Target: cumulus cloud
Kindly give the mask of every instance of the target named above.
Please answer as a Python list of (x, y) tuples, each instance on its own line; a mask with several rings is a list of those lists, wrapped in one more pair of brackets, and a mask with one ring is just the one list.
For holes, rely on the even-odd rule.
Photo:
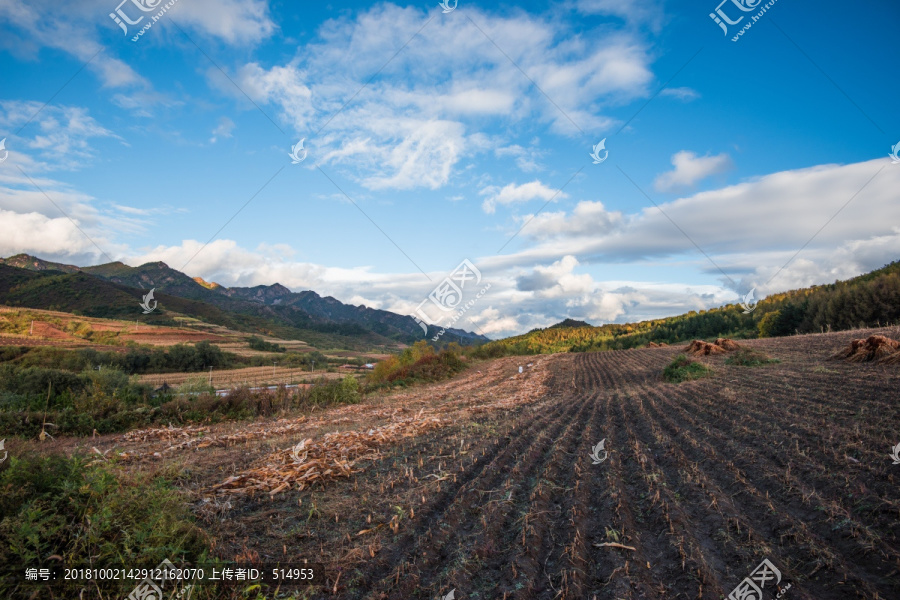
[(492, 185), (481, 190), (480, 194), (488, 197), (483, 201), (482, 208), (488, 214), (495, 213), (497, 204), (504, 205), (527, 202), (537, 199), (547, 202), (556, 199), (563, 199), (569, 196), (563, 192), (549, 187), (536, 180), (531, 182), (519, 185), (512, 183), (500, 188)]
[(714, 156), (708, 155), (699, 158), (695, 153), (688, 151), (679, 151), (671, 159), (674, 169), (658, 176), (654, 183), (655, 190), (662, 192), (668, 192), (686, 189), (694, 187), (696, 183), (710, 176), (724, 172), (734, 167), (731, 157), (724, 153)]
[[(367, 11), (327, 21), (299, 54), (285, 63), (266, 66), (252, 61), (238, 68), (234, 78), (242, 90), (267, 111), (274, 106), (276, 117), (309, 139), (310, 152), (320, 164), (336, 164), (345, 169), (340, 173), (371, 189), (437, 188), (451, 181), (454, 168), (464, 159), (472, 160), (480, 153), (513, 146), (506, 141), (489, 139), (476, 129), (487, 116), (508, 124), (536, 121), (563, 135), (610, 128), (616, 121), (605, 113), (608, 107), (646, 94), (653, 77), (649, 67), (652, 57), (640, 35), (614, 31), (597, 41), (563, 29), (557, 21), (521, 13), (502, 16), (471, 9), (478, 26), (434, 19), (411, 40), (408, 32), (420, 30), (428, 15), (418, 8), (377, 3)], [(207, 73), (212, 84), (252, 107), (220, 73), (212, 68)], [(516, 164), (524, 171), (538, 170), (537, 151), (516, 150)], [(441, 56), (434, 48), (453, 48), (452, 56)], [(509, 64), (510, 58), (528, 74), (526, 78)], [(397, 55), (398, 40), (410, 40)], [(531, 78), (546, 95), (536, 93)], [(494, 41), (509, 55), (497, 53)]]
[(529, 237), (542, 241), (554, 238), (574, 238), (584, 236), (596, 236), (608, 234), (618, 227), (622, 227), (625, 223), (625, 216), (619, 211), (607, 211), (602, 202), (582, 201), (577, 204), (569, 216), (564, 212), (542, 213), (536, 216), (526, 215), (518, 219), (523, 224), (527, 223), (525, 231)]
[[(876, 268), (896, 258), (900, 209), (894, 190), (900, 188), (900, 171), (881, 168), (881, 159), (848, 165), (829, 165), (779, 172), (738, 184), (700, 193), (659, 205), (668, 218), (657, 207), (648, 207), (631, 214), (607, 213), (600, 203), (581, 203), (570, 213), (550, 213), (538, 216), (522, 230), (522, 236), (539, 242), (516, 253), (484, 258), (485, 269), (507, 269), (558, 260), (560, 256), (573, 255), (583, 264), (637, 264), (647, 261), (690, 260), (702, 271), (718, 277), (727, 289), (756, 287), (766, 293), (799, 286), (791, 277), (822, 282)], [(800, 248), (804, 248), (798, 259), (769, 281)], [(806, 259), (817, 265), (814, 273), (800, 261)], [(714, 265), (697, 250), (697, 245), (713, 259)]]

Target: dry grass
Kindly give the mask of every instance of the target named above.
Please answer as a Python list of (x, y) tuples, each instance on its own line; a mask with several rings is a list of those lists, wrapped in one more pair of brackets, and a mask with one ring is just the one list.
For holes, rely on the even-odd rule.
[[(250, 367), (226, 370), (213, 370), (211, 385), (217, 388), (231, 388), (243, 385), (253, 386), (287, 384), (296, 383), (305, 379), (318, 379), (323, 377), (328, 379), (341, 378), (348, 373), (328, 373), (324, 371), (311, 371), (300, 368), (277, 367), (265, 366), (263, 367)], [(185, 372), (143, 375), (139, 377), (139, 382), (157, 386), (167, 383), (171, 386), (177, 386), (189, 380), (201, 377), (208, 377), (208, 372)]]

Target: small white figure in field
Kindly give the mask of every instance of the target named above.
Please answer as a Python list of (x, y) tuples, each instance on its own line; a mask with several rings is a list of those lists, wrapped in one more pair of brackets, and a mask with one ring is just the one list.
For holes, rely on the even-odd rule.
[(0, 440), (0, 451), (3, 451), (3, 455), (0, 459), (0, 463), (4, 462), (6, 459), (8, 455), (8, 453), (5, 449), (5, 443), (6, 439), (2, 439), (4, 440)]
[(454, 600), (455, 598), (455, 587), (454, 589), (449, 592), (449, 593), (442, 597), (442, 600)]
[[(592, 453), (588, 456), (593, 460), (593, 464), (600, 464), (608, 458), (608, 453), (605, 449), (605, 445), (606, 437), (593, 448)], [(602, 457), (599, 455), (602, 451)]]
[(892, 454), (890, 455), (893, 460), (894, 465), (900, 464), (900, 442), (894, 447), (892, 449)]

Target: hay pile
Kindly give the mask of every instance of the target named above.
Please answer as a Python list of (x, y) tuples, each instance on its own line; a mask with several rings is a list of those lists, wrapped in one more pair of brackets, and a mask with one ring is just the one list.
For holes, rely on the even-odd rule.
[(700, 340), (693, 340), (690, 345), (684, 349), (687, 354), (693, 356), (706, 356), (734, 351), (741, 349), (741, 346), (732, 340), (727, 338), (718, 338), (715, 343), (710, 343)]
[(668, 344), (664, 342), (660, 343), (652, 342), (653, 341), (649, 342), (648, 347), (653, 348), (665, 347), (669, 345)]
[(727, 351), (738, 351), (742, 347), (732, 340), (728, 338), (717, 338), (715, 345), (725, 349)]
[(881, 335), (873, 335), (865, 339), (854, 340), (845, 348), (830, 358), (837, 360), (845, 360), (849, 362), (874, 362), (880, 364), (900, 364), (900, 342)]
[(382, 445), (395, 443), (404, 438), (416, 436), (429, 430), (445, 426), (440, 418), (429, 416), (423, 417), (421, 411), (416, 417), (399, 420), (367, 431), (349, 431), (328, 433), (316, 441), (306, 439), (296, 446), (269, 455), (265, 466), (250, 469), (227, 479), (211, 488), (217, 493), (245, 494), (259, 492), (267, 492), (271, 495), (290, 489), (294, 483), (300, 491), (315, 482), (322, 482), (340, 477), (346, 477), (363, 469), (353, 467), (360, 461), (378, 459), (381, 455), (378, 449)]

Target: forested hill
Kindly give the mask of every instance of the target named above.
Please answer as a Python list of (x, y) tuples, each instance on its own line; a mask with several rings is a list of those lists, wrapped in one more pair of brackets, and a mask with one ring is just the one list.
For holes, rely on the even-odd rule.
[(526, 334), (488, 343), (478, 349), (477, 354), (485, 357), (505, 355), (619, 349), (647, 346), (650, 342), (673, 344), (700, 338), (728, 337), (737, 338), (769, 337), (880, 326), (900, 323), (900, 261), (895, 261), (878, 270), (848, 280), (770, 295), (760, 302), (751, 313), (745, 315), (742, 306), (733, 304), (700, 312), (692, 311), (683, 315), (638, 323), (567, 327), (565, 322), (548, 328), (532, 330)]

